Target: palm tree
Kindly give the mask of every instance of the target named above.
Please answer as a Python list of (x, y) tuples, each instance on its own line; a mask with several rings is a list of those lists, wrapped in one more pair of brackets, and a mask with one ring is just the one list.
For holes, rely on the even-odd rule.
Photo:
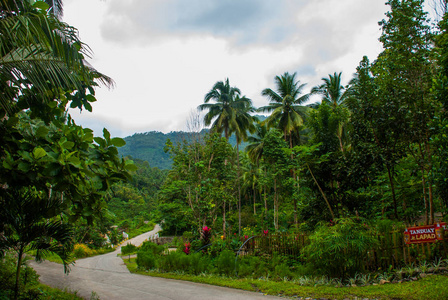
[(277, 92), (269, 88), (263, 90), (261, 95), (268, 97), (270, 102), (268, 106), (259, 107), (258, 111), (263, 112), (271, 112), (271, 115), (264, 121), (269, 128), (277, 126), (283, 133), (286, 141), (289, 139), (290, 148), (292, 148), (292, 132), (297, 130), (304, 122), (306, 112), (309, 108), (302, 106), (309, 98), (309, 94), (302, 94), (302, 90), (306, 84), (300, 84), (300, 81), (295, 81), (296, 73), (292, 74), (287, 72), (280, 76), (276, 76), (275, 81)]
[[(228, 77), (225, 82), (221, 81), (215, 83), (213, 87), (204, 97), (204, 104), (202, 104), (198, 107), (200, 111), (209, 110), (204, 117), (204, 123), (207, 127), (212, 123), (212, 130), (220, 134), (224, 132), (224, 136), (228, 140), (232, 132), (239, 132), (239, 126), (237, 123), (237, 112), (242, 112), (253, 106), (251, 100), (245, 97), (240, 97), (241, 92), (238, 88), (230, 86)], [(216, 103), (208, 103), (213, 100)]]
[(63, 16), (63, 5), (62, 0), (45, 0), (45, 1), (50, 7), (50, 12), (59, 19)]
[(348, 94), (345, 89), (341, 84), (341, 78), (342, 72), (338, 73), (335, 72), (333, 75), (329, 74), (328, 78), (324, 78), (320, 79), (325, 82), (318, 86), (313, 87), (310, 94), (317, 94), (322, 96), (322, 102), (326, 102), (331, 105), (333, 109), (340, 105), (344, 105), (344, 103), (347, 98)]
[[(269, 88), (262, 91), (262, 96), (267, 96), (270, 102), (268, 106), (261, 107), (258, 111), (267, 112), (273, 112), (265, 121), (268, 127), (272, 127), (275, 125), (283, 132), (285, 141), (289, 140), (289, 147), (293, 149), (293, 142), (294, 136), (298, 144), (300, 144), (300, 129), (303, 125), (308, 107), (302, 105), (309, 99), (309, 94), (302, 94), (302, 90), (306, 84), (300, 84), (300, 81), (295, 79), (296, 73), (292, 74), (292, 75), (287, 72), (280, 77), (276, 75), (275, 80), (276, 86), (278, 93)], [(296, 225), (298, 224), (297, 213), (297, 199), (294, 198), (294, 221)], [(297, 182), (297, 188), (299, 188), (299, 182), (294, 169), (291, 169), (291, 175)], [(293, 159), (292, 153), (290, 158)]]
[[(347, 100), (350, 96), (350, 90), (344, 88), (341, 84), (341, 78), (342, 72), (336, 73), (336, 72), (332, 75), (329, 74), (328, 78), (321, 78), (325, 82), (318, 86), (313, 87), (310, 94), (317, 94), (322, 96), (322, 101), (328, 104), (332, 107), (333, 111), (337, 111), (340, 106), (345, 106)], [(339, 122), (336, 134), (339, 140), (341, 152), (344, 152), (344, 148), (342, 140), (344, 133), (344, 122)]]
[(0, 193), (0, 204), (2, 208), (0, 211), (0, 227), (2, 231), (0, 235), (0, 255), (9, 249), (13, 249), (17, 254), (17, 264), (14, 294), (14, 299), (18, 298), (20, 272), (22, 265), (23, 258), (25, 253), (32, 250), (36, 250), (36, 260), (42, 260), (47, 252), (55, 253), (62, 259), (66, 273), (68, 270), (68, 264), (73, 244), (71, 227), (67, 224), (56, 219), (57, 213), (61, 211), (63, 204), (59, 198), (53, 197), (49, 197), (47, 193), (40, 192), (32, 188), (28, 188), (14, 189), (10, 187)]
[(231, 132), (235, 134), (236, 138), (237, 166), (238, 192), (238, 205), (239, 227), (239, 235), (241, 235), (241, 193), (240, 170), (239, 146), (241, 142), (247, 140), (248, 136), (247, 132), (251, 133), (255, 132), (254, 120), (250, 113), (254, 111), (251, 100), (247, 98), (243, 100), (239, 95), (236, 95), (234, 103), (240, 104), (234, 106), (235, 112), (235, 121), (231, 123), (232, 127), (230, 128)]
[(258, 163), (254, 163), (249, 157), (247, 152), (246, 151), (243, 161), (243, 172), (242, 176), (243, 180), (243, 183), (246, 188), (247, 189), (251, 189), (251, 190), (253, 194), (253, 205), (254, 215), (256, 215), (256, 194), (257, 190), (261, 190), (260, 189), (256, 187), (259, 185), (259, 179), (262, 175), (262, 171), (259, 167)]
[[(0, 107), (8, 114), (14, 113), (17, 98), (21, 95), (26, 95), (25, 91), (32, 87), (36, 90), (33, 101), (46, 101), (53, 100), (59, 97), (60, 90), (69, 91), (73, 90), (84, 91), (90, 86), (95, 85), (94, 80), (110, 86), (114, 84), (110, 78), (98, 72), (84, 61), (84, 57), (89, 57), (90, 51), (88, 47), (79, 40), (77, 30), (56, 18), (48, 16), (45, 10), (35, 7), (28, 1), (0, 0), (0, 83), (2, 91), (0, 95)], [(56, 8), (62, 1), (54, 1)], [(82, 103), (74, 106), (82, 107)]]
[[(254, 111), (251, 100), (244, 96), (240, 96), (241, 92), (238, 88), (230, 86), (228, 77), (225, 82), (220, 81), (215, 83), (213, 87), (204, 97), (204, 103), (198, 107), (200, 111), (209, 110), (204, 117), (204, 125), (209, 126), (214, 119), (212, 126), (212, 130), (220, 134), (224, 133), (225, 138), (228, 140), (233, 132), (235, 133), (237, 141), (238, 182), (239, 206), (239, 231), (241, 234), (241, 191), (239, 179), (239, 143), (247, 138), (247, 131), (254, 131), (253, 120), (249, 113)], [(212, 99), (216, 103), (209, 103)], [(223, 213), (223, 219), (225, 219), (225, 213)], [(224, 209), (225, 211), (225, 202)]]
[(246, 147), (245, 149), (251, 161), (257, 164), (261, 159), (263, 155), (263, 149), (264, 143), (263, 141), (268, 131), (267, 126), (261, 122), (257, 121), (255, 125), (255, 133), (247, 138), (249, 143)]

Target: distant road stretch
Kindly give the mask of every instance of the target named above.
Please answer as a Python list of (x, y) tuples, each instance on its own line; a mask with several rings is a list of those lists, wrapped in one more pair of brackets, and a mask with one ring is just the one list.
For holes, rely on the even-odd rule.
[[(129, 300), (134, 299), (171, 300), (226, 299), (231, 300), (282, 299), (278, 297), (266, 296), (259, 293), (245, 291), (183, 281), (166, 279), (140, 275), (129, 273), (121, 258), (116, 255), (122, 252), (119, 246), (116, 251), (103, 255), (77, 260), (75, 265), (71, 267), (69, 275), (64, 274), (62, 265), (47, 261), (40, 263), (33, 261), (29, 264), (39, 273), (41, 282), (50, 286), (71, 291), (88, 300), (94, 293), (103, 300), (112, 299), (124, 299)], [(162, 229), (157, 224), (155, 229), (127, 241), (124, 243), (131, 243), (138, 246)]]

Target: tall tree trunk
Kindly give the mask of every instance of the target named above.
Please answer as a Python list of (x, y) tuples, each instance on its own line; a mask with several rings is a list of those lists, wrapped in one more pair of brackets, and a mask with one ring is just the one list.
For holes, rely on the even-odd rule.
[(392, 195), (394, 208), (394, 213), (395, 219), (399, 220), (398, 219), (397, 204), (396, 200), (395, 189), (395, 188), (393, 180), (393, 172), (388, 164), (386, 164), (386, 167), (388, 172), (388, 176), (391, 188)]
[(19, 286), (20, 276), (21, 266), (23, 258), (24, 247), (21, 245), (18, 253), (17, 262), (16, 276), (15, 280), (14, 295), (14, 299), (17, 300), (18, 298), (19, 290)]
[(274, 178), (274, 225), (276, 232), (278, 229), (278, 195), (277, 191), (276, 178)]
[(254, 215), (256, 215), (256, 190), (254, 185), (253, 188), (253, 201), (254, 207), (253, 205), (254, 209)]
[(320, 186), (317, 181), (315, 177), (308, 164), (306, 164), (308, 169), (309, 170), (312, 177), (318, 188), (321, 193), (321, 194), (326, 202), (327, 205), (331, 214), (333, 221), (335, 218), (335, 216), (332, 209), (330, 204), (325, 194)]
[(240, 174), (240, 170), (239, 151), (239, 143), (237, 141), (237, 172), (238, 190), (238, 220), (239, 218), (238, 228), (239, 236), (241, 236), (241, 193)]
[(223, 206), (223, 226), (222, 224), (223, 228), (223, 235), (225, 239), (226, 235), (226, 202), (224, 199)]
[(435, 220), (434, 219), (434, 209), (433, 196), (433, 192), (431, 183), (430, 181), (428, 186), (429, 198), (429, 206), (430, 220), (430, 224), (434, 224)]

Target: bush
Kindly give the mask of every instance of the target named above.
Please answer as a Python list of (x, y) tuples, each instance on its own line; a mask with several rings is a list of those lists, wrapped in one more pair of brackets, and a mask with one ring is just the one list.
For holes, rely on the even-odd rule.
[(149, 241), (145, 241), (139, 248), (139, 251), (148, 252), (153, 253), (151, 254), (157, 255), (161, 254), (164, 250), (166, 248), (162, 245), (159, 245), (155, 243)]
[(210, 257), (207, 255), (203, 255), (200, 253), (195, 253), (187, 256), (187, 257), (189, 261), (189, 273), (194, 275), (198, 275), (205, 272), (209, 271), (211, 269), (212, 263)]
[(189, 268), (189, 264), (188, 255), (182, 252), (170, 252), (169, 254), (160, 256), (159, 255), (159, 259), (157, 261), (157, 266), (161, 272), (172, 272), (177, 271), (188, 272)]
[(377, 246), (378, 241), (365, 223), (359, 218), (342, 218), (337, 220), (333, 226), (327, 225), (320, 225), (309, 238), (310, 244), (303, 248), (302, 253), (308, 261), (312, 265), (326, 275), (343, 278), (347, 276), (352, 276), (356, 273), (364, 270), (363, 260), (367, 252)]
[(137, 253), (137, 259), (136, 261), (139, 268), (142, 268), (148, 270), (148, 269), (152, 269), (156, 267), (156, 263), (158, 259), (158, 256), (162, 253), (164, 249), (164, 245), (158, 245), (154, 243), (147, 241), (140, 246), (140, 247)]
[(136, 252), (137, 248), (136, 246), (130, 243), (129, 242), (126, 246), (122, 246), (121, 249), (122, 256), (123, 255), (129, 255), (134, 252)]
[(83, 258), (88, 257), (93, 255), (93, 252), (87, 245), (83, 244), (75, 244), (73, 252), (76, 258)]
[(153, 253), (149, 252), (145, 252), (140, 250), (137, 253), (137, 257), (136, 262), (139, 268), (142, 268), (146, 270), (152, 269), (156, 267), (156, 262), (157, 258), (156, 257)]
[(269, 273), (269, 268), (265, 260), (261, 259), (260, 257), (254, 256), (244, 256), (238, 258), (237, 262), (238, 276), (241, 277), (250, 277), (255, 278), (266, 277)]
[(223, 274), (227, 276), (232, 276), (230, 275), (234, 274), (235, 268), (235, 255), (233, 251), (229, 250), (225, 250), (220, 253), (220, 254), (215, 260), (215, 266), (217, 267), (217, 271), (219, 274)]

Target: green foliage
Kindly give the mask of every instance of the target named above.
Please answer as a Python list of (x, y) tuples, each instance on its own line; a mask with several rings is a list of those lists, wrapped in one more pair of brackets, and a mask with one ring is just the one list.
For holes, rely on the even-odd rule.
[[(56, 289), (50, 288), (39, 283), (38, 279), (39, 277), (35, 271), (25, 263), (21, 265), (20, 280), (20, 285), (19, 299), (74, 299), (82, 299), (74, 295)], [(11, 299), (14, 297), (15, 277), (17, 265), (14, 256), (9, 253), (0, 259), (0, 299)]]
[(127, 245), (121, 247), (121, 251), (122, 255), (127, 255), (133, 253), (137, 251), (137, 246), (134, 245), (130, 243), (127, 243)]
[(353, 218), (342, 218), (336, 220), (334, 225), (321, 224), (309, 238), (310, 244), (303, 248), (303, 254), (306, 259), (324, 274), (336, 277), (352, 276), (357, 272), (362, 272), (364, 266), (363, 261), (367, 251), (374, 249), (378, 242), (373, 233), (363, 221)]
[(234, 275), (235, 269), (235, 255), (233, 251), (229, 250), (224, 250), (216, 257), (215, 262), (218, 274), (222, 274), (227, 276), (231, 276)]
[(147, 241), (146, 240), (139, 248), (137, 252), (137, 257), (136, 261), (139, 268), (143, 268), (147, 270), (152, 269), (156, 267), (156, 262), (159, 256), (161, 255), (165, 248), (163, 245), (158, 245), (154, 243)]
[(148, 252), (154, 255), (160, 255), (163, 251), (165, 249), (163, 245), (159, 245), (155, 243), (149, 241), (145, 241), (139, 248), (139, 251), (146, 252)]
[(269, 260), (261, 257), (253, 256), (243, 256), (237, 259), (237, 263), (238, 273), (238, 277), (243, 277), (256, 278), (267, 277), (269, 274), (269, 270), (268, 266)]
[[(157, 168), (164, 171), (171, 169), (173, 161), (169, 153), (164, 152), (166, 143), (169, 139), (174, 144), (180, 143), (184, 141), (192, 142), (196, 139), (198, 134), (202, 138), (206, 136), (210, 130), (204, 128), (200, 133), (196, 133), (177, 131), (165, 133), (154, 131), (142, 133), (136, 133), (130, 136), (124, 138), (126, 145), (118, 149), (120, 155), (125, 156), (130, 156), (136, 161), (140, 160), (145, 161), (154, 168)], [(234, 134), (229, 137), (229, 142), (232, 146), (236, 146), (236, 138)], [(247, 145), (243, 143), (241, 149)]]
[(158, 269), (167, 272), (181, 271), (184, 272), (188, 271), (190, 266), (189, 255), (185, 254), (186, 253), (175, 251), (177, 252), (170, 252), (170, 253), (166, 255), (160, 256), (159, 257), (157, 264)]

